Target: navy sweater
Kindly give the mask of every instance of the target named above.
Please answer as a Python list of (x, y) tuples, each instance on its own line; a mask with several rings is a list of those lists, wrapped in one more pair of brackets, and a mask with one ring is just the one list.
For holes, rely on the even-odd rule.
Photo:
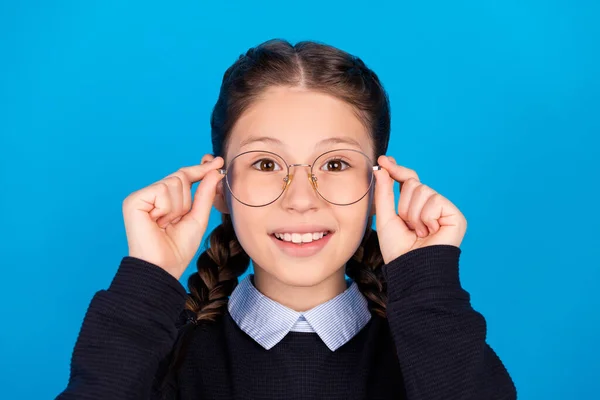
[[(470, 295), (460, 286), (458, 268), (461, 250), (455, 246), (438, 245), (410, 251), (382, 267), (388, 286), (387, 319), (374, 315), (366, 326), (346, 344), (332, 353), (315, 333), (291, 332), (273, 348), (266, 350), (239, 328), (227, 311), (216, 322), (198, 326), (184, 325), (187, 314), (183, 309), (187, 293), (179, 281), (156, 265), (131, 257), (124, 257), (109, 288), (94, 294), (84, 319), (72, 356), (69, 383), (57, 399), (221, 399), (405, 399), (413, 400), (458, 399), (516, 399), (516, 390), (513, 382), (498, 356), (486, 342), (486, 325), (484, 317), (470, 306)], [(184, 353), (183, 363), (167, 389), (159, 391), (158, 386), (164, 376), (170, 356), (182, 325), (192, 329), (191, 340)]]

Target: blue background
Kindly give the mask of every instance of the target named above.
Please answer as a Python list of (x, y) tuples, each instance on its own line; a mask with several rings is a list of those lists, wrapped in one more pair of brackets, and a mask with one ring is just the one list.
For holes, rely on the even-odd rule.
[[(392, 109), (392, 136), (389, 154), (419, 173), (421, 180), (455, 203), (469, 221), (461, 258), (461, 279), (475, 306), (488, 319), (488, 339), (510, 371), (522, 399), (598, 399), (600, 313), (598, 243), (599, 169), (594, 159), (599, 155), (600, 112), (599, 3), (590, 1), (482, 0), (398, 2), (305, 1), (300, 3), (219, 1), (215, 2), (86, 1), (2, 2), (0, 9), (0, 178), (2, 305), (0, 384), (5, 399), (52, 399), (67, 383), (71, 353), (92, 294), (109, 284), (127, 247), (121, 212), (122, 200), (131, 192), (152, 183), (180, 167), (196, 163), (210, 150), (209, 119), (225, 69), (246, 49), (272, 37), (320, 40), (358, 55), (379, 75), (390, 94)], [(215, 211), (209, 229), (219, 222)], [(181, 279), (185, 282), (193, 267)]]

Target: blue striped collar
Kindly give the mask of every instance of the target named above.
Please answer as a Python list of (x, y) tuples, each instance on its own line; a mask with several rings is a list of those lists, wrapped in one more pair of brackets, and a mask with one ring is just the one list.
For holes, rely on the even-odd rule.
[(349, 286), (345, 291), (334, 298), (305, 312), (298, 312), (279, 303), (262, 294), (253, 284), (253, 274), (248, 274), (235, 288), (228, 302), (228, 310), (233, 319), (240, 328), (262, 346), (268, 350), (281, 341), (290, 331), (303, 332), (316, 332), (330, 350), (334, 351), (346, 343), (353, 337), (367, 324), (371, 317), (367, 300), (360, 291), (356, 283), (350, 280), (346, 281)]

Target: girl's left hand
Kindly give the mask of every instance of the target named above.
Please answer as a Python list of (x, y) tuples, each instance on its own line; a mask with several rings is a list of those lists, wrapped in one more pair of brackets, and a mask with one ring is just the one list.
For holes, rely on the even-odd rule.
[[(396, 164), (395, 160), (386, 156), (380, 156), (377, 163), (383, 168), (375, 173), (376, 184), (375, 191), (376, 229), (383, 258), (385, 264), (412, 250), (428, 246), (445, 244), (449, 245), (460, 246), (466, 232), (467, 224), (466, 219), (454, 204), (431, 188), (421, 183), (415, 171)], [(400, 198), (397, 213), (394, 194), (394, 180), (401, 184)]]

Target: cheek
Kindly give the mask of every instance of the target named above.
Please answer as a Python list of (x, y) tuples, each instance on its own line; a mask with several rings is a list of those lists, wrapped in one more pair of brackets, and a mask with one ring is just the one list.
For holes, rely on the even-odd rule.
[(360, 202), (358, 204), (341, 209), (335, 214), (339, 224), (340, 235), (343, 241), (343, 245), (348, 247), (348, 250), (354, 252), (360, 244), (364, 235), (367, 225), (370, 210), (368, 202)]
[(251, 208), (234, 201), (230, 205), (231, 215), (236, 236), (242, 247), (253, 260), (260, 252), (260, 245), (264, 243), (267, 233), (265, 222), (268, 217), (266, 214), (266, 208)]

